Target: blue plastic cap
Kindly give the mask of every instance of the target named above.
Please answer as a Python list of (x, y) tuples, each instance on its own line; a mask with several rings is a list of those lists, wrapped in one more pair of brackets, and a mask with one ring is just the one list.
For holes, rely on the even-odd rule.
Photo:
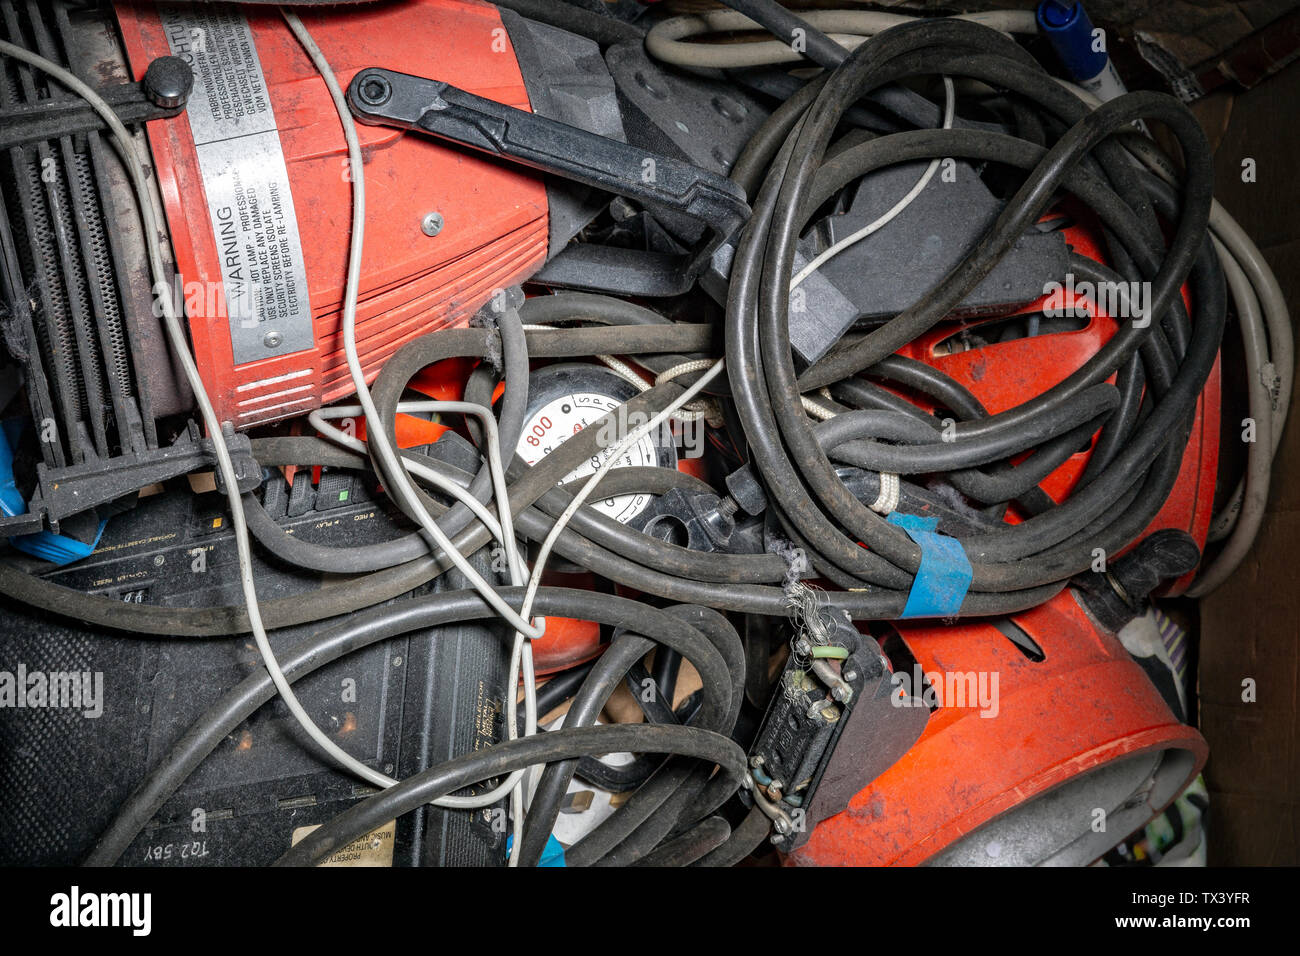
[(1051, 0), (1043, 0), (1037, 8), (1037, 19), (1041, 31), (1048, 40), (1061, 63), (1072, 78), (1079, 81), (1090, 80), (1105, 70), (1109, 59), (1106, 53), (1093, 51), (1093, 25), (1081, 3), (1066, 4)]
[(1038, 9), (1038, 17), (1040, 25), (1047, 29), (1059, 29), (1068, 27), (1071, 23), (1081, 12), (1081, 8), (1078, 3), (1068, 4), (1061, 3), (1056, 0), (1043, 0)]

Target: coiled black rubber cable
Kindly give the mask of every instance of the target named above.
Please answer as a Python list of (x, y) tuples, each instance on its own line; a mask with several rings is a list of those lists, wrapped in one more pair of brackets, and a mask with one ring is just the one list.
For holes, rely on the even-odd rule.
[[(697, 711), (691, 723), (730, 734), (740, 710), (744, 683), (744, 656), (738, 635), (722, 615), (708, 609), (673, 607), (665, 611), (706, 636), (725, 662), (728, 707), (716, 719), (712, 712)], [(535, 865), (555, 824), (561, 801), (576, 768), (576, 761), (548, 765), (539, 778), (526, 822), (520, 861), (526, 865)], [(575, 699), (566, 718), (566, 727), (587, 725), (594, 720), (630, 666), (644, 656), (649, 649), (645, 641), (640, 641), (624, 652), (625, 660), (600, 661)], [(626, 802), (620, 810), (623, 815), (616, 828), (612, 818), (599, 826), (583, 840), (588, 852), (595, 846), (623, 842), (625, 834), (621, 832), (611, 840), (611, 833), (621, 828), (630, 833), (632, 828), (623, 826), (644, 812), (647, 817), (663, 803), (657, 796), (662, 792), (664, 799), (683, 782), (692, 768), (661, 766), (646, 786), (654, 788), (655, 796), (648, 799), (641, 790)], [(663, 817), (661, 832), (668, 833), (681, 809), (674, 808), (672, 817)], [(702, 681), (707, 688), (708, 682), (701, 672)], [(580, 852), (576, 863), (583, 862)]]
[[(620, 813), (603, 821), (572, 850), (570, 857), (574, 865), (626, 865), (636, 861), (678, 830), (687, 828), (712, 813), (736, 791), (735, 783), (704, 765), (670, 761), (621, 807)], [(724, 616), (711, 608), (697, 605), (676, 605), (666, 609), (667, 613), (683, 620), (706, 635), (727, 661), (732, 687), (732, 708), (723, 723), (733, 728), (743, 702), (746, 667), (743, 648), (736, 633)]]
[(723, 845), (731, 836), (731, 827), (723, 817), (713, 816), (697, 823), (690, 830), (667, 842), (637, 861), (635, 865), (645, 867), (679, 867), (692, 865)]
[[(267, 672), (257, 669), (214, 704), (193, 724), (125, 802), (87, 860), (87, 865), (111, 866), (184, 781), (226, 736), (260, 707), (275, 698), (275, 689)], [(479, 596), (464, 589), (427, 595), (360, 612), (291, 647), (281, 657), (281, 666), (291, 683), (352, 652), (389, 638), (417, 630), (463, 621), (490, 619), (495, 614)], [(680, 648), (688, 658), (696, 658), (713, 673), (717, 650), (702, 634), (676, 618), (637, 601), (593, 591), (543, 587), (537, 591), (536, 608), (538, 614), (574, 617), (647, 632)], [(503, 589), (508, 601), (518, 607), (523, 588)], [(725, 671), (714, 689), (729, 694)]]
[(701, 728), (644, 724), (618, 724), (562, 730), (509, 741), (466, 755), (420, 773), (364, 801), (312, 832), (280, 858), (275, 866), (310, 866), (389, 820), (476, 781), (505, 774), (522, 767), (589, 754), (627, 750), (678, 754), (713, 763), (737, 787), (746, 766), (744, 750), (725, 736)]
[[(848, 526), (849, 533), (867, 541), (870, 546), (883, 551), (893, 560), (902, 562), (900, 566), (903, 571), (914, 571), (915, 547), (893, 530), (880, 530), (887, 527), (858, 504), (856, 513), (845, 495), (836, 493), (837, 482), (832, 480), (833, 473), (823, 455), (819, 466), (816, 456), (806, 455), (807, 448), (796, 449), (800, 469), (780, 465), (777, 455), (784, 456), (784, 452), (776, 452), (770, 441), (764, 449), (764, 436), (771, 436), (774, 430), (766, 427), (763, 422), (764, 415), (755, 411), (753, 382), (767, 386), (766, 391), (772, 392), (769, 414), (773, 406), (784, 413), (780, 435), (788, 441), (792, 436), (799, 445), (802, 434), (808, 436), (811, 431), (800, 410), (796, 412), (798, 393), (808, 387), (828, 382), (870, 364), (863, 356), (874, 354), (867, 349), (874, 337), (878, 343), (883, 332), (894, 336), (893, 347), (914, 336), (922, 326), (898, 330), (899, 320), (895, 320), (876, 332), (831, 356), (831, 365), (838, 361), (839, 365), (834, 367), (835, 374), (828, 374), (826, 364), (809, 370), (816, 376), (810, 379), (808, 373), (799, 379), (798, 387), (794, 389), (793, 372), (788, 369), (788, 342), (781, 350), (779, 326), (774, 337), (771, 319), (766, 319), (764, 349), (774, 367), (770, 368), (759, 361), (752, 347), (740, 353), (733, 345), (737, 331), (733, 322), (729, 322), (728, 331), (734, 392), (750, 391), (748, 396), (740, 395), (738, 401), (750, 415), (746, 425), (747, 437), (751, 437), (751, 449), (755, 443), (750, 434), (759, 435), (755, 453), (760, 459), (760, 470), (768, 471), (762, 466), (772, 466), (775, 460), (778, 475), (765, 475), (786, 490), (789, 479), (802, 473), (814, 482), (821, 505), (813, 505), (796, 481), (793, 486), (800, 501), (805, 501), (814, 508), (825, 507), (842, 520), (847, 515), (860, 523)], [(1127, 107), (1112, 107), (1109, 115), (1103, 111), (1100, 118), (1094, 115), (1087, 116), (1059, 143), (1053, 149), (1056, 159), (1043, 159), (1041, 166), (1015, 200), (1004, 211), (1001, 221), (1006, 227), (1004, 235), (1010, 236), (1023, 227), (1015, 219), (1027, 220), (1034, 201), (1042, 204), (1049, 198), (1057, 180), (1064, 180), (1068, 171), (1068, 158), (1079, 162), (1090, 147), (1096, 146), (1100, 155), (1103, 151), (1101, 141), (1109, 130), (1117, 127), (1122, 121), (1118, 118), (1124, 108), (1136, 112), (1140, 108), (1131, 99)], [(756, 202), (755, 217), (750, 226), (751, 231), (775, 228), (786, 223), (802, 222), (800, 209), (809, 208), (803, 205), (797, 187), (792, 192), (786, 181), (787, 170), (797, 180), (801, 175), (806, 179), (816, 173), (817, 164), (806, 155), (810, 142), (815, 149), (818, 134), (800, 126), (798, 134), (792, 133), (783, 149), (787, 154), (783, 162), (774, 163), (768, 182), (773, 184), (780, 183), (781, 202), (775, 201), (776, 191), (768, 191), (768, 202), (776, 208), (775, 226), (772, 213), (765, 211), (763, 201)], [(1203, 215), (1179, 217), (1180, 229), (1161, 269), (1154, 279), (1156, 309), (1171, 302), (1178, 285), (1185, 276), (1188, 255), (1204, 237)], [(1160, 113), (1184, 141), (1185, 151), (1189, 153), (1189, 164), (1198, 168), (1198, 187), (1187, 194), (1202, 212), (1207, 213), (1209, 192), (1205, 187), (1208, 180), (1206, 176), (1208, 152), (1199, 133), (1188, 120), (1185, 113), (1179, 113), (1165, 102), (1147, 97), (1140, 109)], [(766, 241), (742, 246), (747, 254), (738, 254), (733, 266), (731, 299), (729, 313), (737, 317), (745, 312), (745, 303), (759, 304), (757, 298), (752, 297), (757, 290), (755, 286), (746, 286), (745, 269), (757, 269), (756, 252), (765, 245)], [(782, 261), (780, 250), (788, 246), (798, 229), (797, 225), (786, 227), (780, 238), (786, 245), (768, 251), (768, 261), (765, 266), (773, 277), (770, 297), (762, 303), (764, 309), (760, 316), (782, 315), (781, 290), (789, 275), (788, 261)], [(976, 48), (1003, 42), (976, 37), (980, 28), (967, 29), (967, 25), (949, 25), (924, 24), (911, 31), (916, 34), (912, 45), (916, 50), (932, 45), (940, 34), (945, 34), (948, 41), (961, 42), (973, 38), (979, 41), (971, 44)], [(791, 505), (790, 496), (783, 494), (781, 505), (790, 509), (805, 531), (813, 533), (809, 541), (819, 548), (829, 540), (825, 523), (814, 520), (807, 507), (802, 509), (797, 501)], [(863, 47), (871, 46), (876, 56), (873, 60), (867, 54), (855, 55), (845, 67), (845, 72), (849, 72), (854, 60), (858, 60), (859, 72), (868, 75), (872, 72), (866, 65), (869, 61), (879, 75), (879, 82), (898, 77), (888, 70), (880, 70), (877, 65), (881, 62), (882, 46), (888, 51), (889, 44), (885, 44), (886, 34)], [(999, 68), (1010, 73), (1019, 72), (1017, 77), (1023, 87), (1041, 87), (1052, 82), (1044, 77), (1033, 77), (1033, 83), (1025, 78), (1033, 73), (1028, 66), (1011, 58), (1011, 65), (1000, 63)], [(977, 582), (972, 586), (998, 588), (1008, 586), (1011, 572), (1004, 568), (984, 570), (985, 580), (978, 580), (982, 570), (977, 568)], [(972, 74), (979, 71), (967, 69), (967, 63), (955, 62), (950, 50), (941, 58), (936, 56), (934, 69), (938, 71), (941, 59), (943, 72)], [(962, 282), (972, 282), (979, 273), (971, 270), (966, 277), (959, 279), (949, 275), (947, 296), (954, 301), (964, 293)], [(1164, 320), (1163, 327), (1172, 337), (1173, 350), (1176, 355), (1184, 340), (1175, 314), (1173, 321)], [(907, 39), (901, 29), (888, 32), (897, 38), (891, 43), (896, 55), (910, 54)], [(847, 556), (850, 568), (861, 564), (856, 555), (850, 555), (845, 547), (831, 544), (834, 560)], [(838, 74), (827, 81), (818, 98), (818, 104), (839, 86), (845, 86)], [(918, 133), (887, 137), (869, 142), (855, 149), (882, 149), (879, 143), (924, 134)], [(1130, 171), (1127, 176), (1121, 175), (1116, 177), (1130, 197), (1137, 179)], [(932, 291), (929, 311), (940, 317), (950, 309), (951, 304), (938, 297), (943, 306), (932, 307), (936, 296)], [(1217, 336), (1213, 334), (1214, 320), (1211, 316), (1205, 341), (1212, 341), (1211, 356), (1217, 347)], [(818, 117), (828, 136), (834, 112), (824, 112)], [(1070, 109), (1061, 105), (1059, 96), (1048, 93), (1047, 98), (1068, 114)], [(1195, 380), (1197, 376), (1198, 362), (1192, 362), (1186, 379)], [(736, 386), (736, 365), (740, 364), (744, 373), (740, 386)], [(859, 96), (863, 89), (870, 87), (870, 80), (851, 88)], [(1139, 222), (1139, 229), (1145, 229), (1148, 236), (1153, 222)], [(912, 56), (911, 66), (923, 65), (924, 57)], [(996, 250), (998, 244), (987, 239), (981, 246)], [(1076, 177), (1091, 175), (1087, 167), (1081, 167)], [(796, 163), (790, 159), (790, 153), (800, 153), (801, 161)], [(847, 352), (855, 357), (851, 367), (844, 357)], [(1100, 168), (1110, 170), (1115, 163), (1101, 163)], [(1142, 448), (1145, 455), (1153, 454), (1156, 449)], [(1126, 384), (1131, 395), (1133, 386), (1131, 378)], [(1212, 300), (1208, 312), (1218, 311)], [(959, 131), (945, 131), (944, 139)], [(1198, 393), (1203, 377), (1194, 384)], [(917, 306), (903, 314), (918, 313)], [(1073, 109), (1082, 111), (1081, 104), (1075, 103)], [(1186, 402), (1188, 397), (1179, 395), (1179, 401)], [(930, 155), (948, 155), (939, 150)], [(885, 583), (877, 578), (866, 577), (879, 583)], [(782, 375), (773, 375), (774, 370), (786, 373)], [(1031, 149), (1042, 151), (1031, 144), (1026, 144)], [(962, 266), (953, 272), (960, 276)], [(1177, 410), (1178, 400), (1170, 405)], [(743, 356), (739, 362), (735, 361), (737, 354)], [(1058, 523), (1065, 524), (1065, 519), (1057, 518)], [(1014, 210), (1018, 202), (1024, 207)], [(1014, 583), (1026, 584), (1022, 578)], [(768, 217), (766, 223), (762, 222), (764, 216)], [(984, 427), (996, 428), (996, 424)], [(970, 59), (982, 60), (978, 56)]]

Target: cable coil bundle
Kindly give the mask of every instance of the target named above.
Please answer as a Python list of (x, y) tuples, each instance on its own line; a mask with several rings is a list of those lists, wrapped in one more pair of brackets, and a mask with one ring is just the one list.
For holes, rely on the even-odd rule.
[[(413, 527), (398, 539), (342, 550), (284, 533), (252, 493), (240, 495), (228, 452), (174, 313), (165, 318), (214, 444), (240, 547), (244, 605), (201, 609), (141, 606), (67, 590), (0, 559), (0, 591), (18, 600), (123, 632), (208, 637), (253, 632), (266, 664), (205, 712), (131, 796), (87, 862), (113, 864), (202, 760), (247, 717), (279, 694), (319, 745), (350, 771), (382, 789), (300, 841), (279, 862), (313, 864), (390, 819), (429, 803), (471, 809), (511, 796), (515, 864), (538, 862), (581, 758), (624, 750), (650, 756), (629, 800), (565, 854), (568, 864), (729, 864), (745, 856), (769, 831), (757, 813), (735, 830), (716, 812), (747, 782), (745, 749), (736, 741), (749, 668), (736, 615), (787, 617), (797, 579), (821, 581), (820, 601), (861, 621), (902, 617), (925, 553), (889, 513), (932, 513), (970, 561), (970, 587), (953, 616), (1001, 615), (1042, 604), (1095, 562), (1131, 546), (1161, 509), (1177, 481), (1199, 397), (1217, 359), (1231, 292), (1256, 370), (1271, 356), (1282, 375), (1276, 395), (1290, 393), (1290, 344), (1280, 292), (1248, 240), (1214, 202), (1210, 145), (1191, 114), (1171, 96), (1139, 91), (1097, 106), (1053, 78), (1009, 35), (977, 22), (818, 12), (801, 21), (770, 3), (734, 3), (738, 13), (660, 22), (646, 42), (651, 54), (693, 69), (730, 69), (788, 59), (780, 43), (720, 47), (679, 42), (705, 26), (727, 30), (757, 20), (779, 37), (805, 30), (808, 57), (825, 69), (772, 113), (735, 163), (731, 178), (749, 194), (753, 215), (735, 242), (721, 322), (671, 323), (653, 310), (608, 296), (572, 292), (538, 296), (495, 311), (493, 326), (441, 331), (402, 347), (368, 388), (353, 341), (364, 216), (364, 174), (355, 129), (330, 68), (295, 15), (284, 16), (330, 85), (350, 148), (355, 212), (343, 333), (360, 405), (312, 413), (320, 437), (262, 437), (251, 443), (258, 463), (374, 471)], [(800, 272), (795, 248), (825, 206), (860, 179), (895, 164), (929, 163), (926, 179), (872, 229), (884, 228), (948, 157), (983, 165), (1017, 181), (991, 228), (921, 300), (867, 332), (849, 334), (811, 366), (797, 368), (790, 345), (791, 291), (815, 266)], [(1071, 252), (1070, 272), (1093, 283), (1150, 283), (1146, 321), (1129, 321), (1060, 384), (995, 413), (940, 369), (894, 354), (944, 321), (1050, 207), (1068, 197), (1093, 211), (1104, 232), (1110, 265)], [(297, 705), (290, 685), (332, 661), (393, 636), (458, 621), (505, 619), (512, 635), (511, 684), (525, 688), (520, 713), (507, 707), (510, 739), (397, 782), (332, 743)], [(789, 553), (703, 553), (633, 530), (584, 503), (591, 494), (717, 492), (700, 479), (665, 468), (613, 468), (620, 452), (703, 396), (717, 403), (765, 496), (767, 526), (807, 560), (792, 569)], [(524, 427), (531, 360), (620, 356), (658, 376), (609, 421), (645, 420), (609, 450), (588, 427), (530, 468), (512, 454)], [(646, 711), (647, 724), (595, 726), (609, 697), (656, 647), (693, 664), (704, 688), (690, 712)], [(1207, 591), (1230, 572), (1254, 537), (1286, 403), (1250, 394), (1263, 432), (1246, 477), (1216, 530), (1229, 544), (1196, 586)], [(599, 622), (615, 635), (598, 660), (539, 704), (529, 642), (543, 635), (546, 615)], [(865, 96), (896, 83), (916, 88), (942, 80), (947, 92), (942, 127), (870, 135), (844, 119)], [(475, 475), (426, 454), (398, 450), (397, 414), (426, 411), (465, 416), (484, 460)], [(249, 539), (279, 563), (335, 575), (308, 598), (257, 599)], [(480, 360), (460, 403), (405, 402), (408, 385), (420, 370), (451, 357)], [(1008, 104), (1010, 132), (954, 122), (954, 81)], [(549, 554), (645, 597), (541, 585)], [(1091, 439), (1091, 456), (1073, 492), (1058, 504), (1038, 484)], [(495, 543), (507, 552), (509, 587), (484, 580), (466, 559)], [(318, 635), (276, 656), (265, 631), (311, 621), (331, 621)], [(384, 604), (432, 581), (455, 566), (472, 586)], [(1178, 143), (1177, 167), (1132, 125), (1141, 119), (1161, 125)], [(369, 441), (353, 440), (330, 423), (341, 416), (365, 416)], [(538, 718), (569, 697), (565, 729), (539, 733)], [(597, 472), (580, 486), (558, 482), (593, 456), (603, 456)], [(871, 494), (854, 493), (842, 479), (845, 467), (864, 471)], [(926, 412), (890, 388), (912, 389), (949, 414)], [(137, 148), (124, 127), (104, 116), (127, 157)], [(846, 51), (837, 41), (866, 23), (873, 34)], [(42, 59), (5, 43), (1, 52), (44, 70)], [(471, 800), (453, 794), (487, 779), (497, 785)], [(540, 545), (529, 569), (517, 539)], [(94, 92), (53, 73), (99, 109)], [(154, 278), (167, 278), (155, 239)], [(132, 168), (137, 190), (147, 191), (145, 172)]]

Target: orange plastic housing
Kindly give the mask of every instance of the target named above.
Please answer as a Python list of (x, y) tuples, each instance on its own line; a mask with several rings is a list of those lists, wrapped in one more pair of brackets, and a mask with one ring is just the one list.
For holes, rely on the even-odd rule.
[[(917, 743), (899, 760), (854, 797), (846, 810), (818, 824), (807, 843), (786, 859), (792, 865), (842, 866), (913, 865), (923, 862), (1002, 816), (1064, 787), (1120, 761), (1145, 755), (1162, 760), (1149, 788), (1122, 807), (1107, 807), (1111, 836), (1093, 832), (1091, 815), (1083, 816), (1073, 831), (1095, 838), (1097, 855), (1156, 816), (1198, 775), (1209, 753), (1203, 737), (1173, 714), (1147, 676), (1115, 636), (1098, 627), (1078, 603), (1071, 589), (1040, 606), (1013, 616), (1016, 626), (1041, 649), (1042, 659), (1031, 659), (989, 621), (962, 622), (949, 626), (898, 621), (896, 629), (923, 672), (996, 674), (999, 679), (996, 713), (983, 713), (975, 706), (938, 706)], [(983, 863), (996, 864), (997, 842), (990, 842)]]
[[(216, 292), (186, 303), (190, 332), (200, 371), (219, 416), (242, 428), (303, 413), (354, 392), (342, 350), (341, 316), (352, 215), (352, 197), (343, 130), (324, 81), (275, 8), (244, 7), (275, 115), (299, 227), (315, 342), (309, 349), (235, 365), (214, 234), (190, 124), (183, 118), (151, 122), (147, 129), (178, 271), (187, 289), (195, 281)], [(384, 128), (359, 126), (366, 182), (366, 221), (357, 323), (358, 348), (367, 381), (401, 345), (431, 330), (464, 324), (491, 294), (533, 273), (546, 257), (548, 218), (545, 187), (539, 178), (427, 139)], [(523, 110), (531, 108), (519, 67), (496, 7), (468, 0), (412, 0), (406, 3), (332, 8), (321, 14), (302, 7), (299, 14), (345, 87), (359, 68), (378, 65), (431, 78), (453, 78), (459, 87)], [(154, 58), (170, 52), (161, 20), (153, 4), (123, 2), (116, 7), (132, 71), (138, 80)], [(435, 237), (425, 236), (420, 223), (429, 212), (438, 212), (446, 224)]]

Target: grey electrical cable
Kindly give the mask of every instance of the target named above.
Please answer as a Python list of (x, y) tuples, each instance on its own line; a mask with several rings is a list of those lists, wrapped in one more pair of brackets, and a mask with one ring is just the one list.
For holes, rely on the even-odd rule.
[[(722, 70), (804, 62), (804, 55), (778, 39), (739, 44), (716, 44), (692, 42), (707, 34), (745, 30), (763, 30), (761, 26), (743, 14), (729, 9), (668, 18), (654, 25), (645, 37), (646, 52), (659, 61), (690, 70)], [(827, 33), (847, 50), (852, 50), (872, 36), (895, 26), (914, 21), (918, 17), (877, 11), (851, 10), (800, 10), (800, 17), (811, 26)], [(1023, 10), (998, 10), (962, 15), (955, 18), (976, 22), (1007, 33), (1035, 33), (1037, 29), (1034, 12)]]
[[(1211, 204), (1209, 224), (1215, 248), (1235, 303), (1243, 340), (1251, 417), (1255, 420), (1256, 440), (1249, 448), (1246, 473), (1212, 523), (1210, 540), (1229, 539), (1212, 561), (1202, 567), (1186, 595), (1201, 598), (1225, 582), (1249, 552), (1264, 518), (1271, 479), (1271, 466), (1279, 447), (1289, 407), (1295, 372), (1294, 336), (1286, 300), (1274, 274), (1254, 242), (1216, 199)], [(1137, 135), (1125, 138), (1123, 145), (1134, 157), (1165, 182), (1176, 186), (1181, 178), (1178, 169), (1152, 140)], [(1102, 102), (1092, 93), (1066, 81), (1058, 81), (1094, 109)]]

